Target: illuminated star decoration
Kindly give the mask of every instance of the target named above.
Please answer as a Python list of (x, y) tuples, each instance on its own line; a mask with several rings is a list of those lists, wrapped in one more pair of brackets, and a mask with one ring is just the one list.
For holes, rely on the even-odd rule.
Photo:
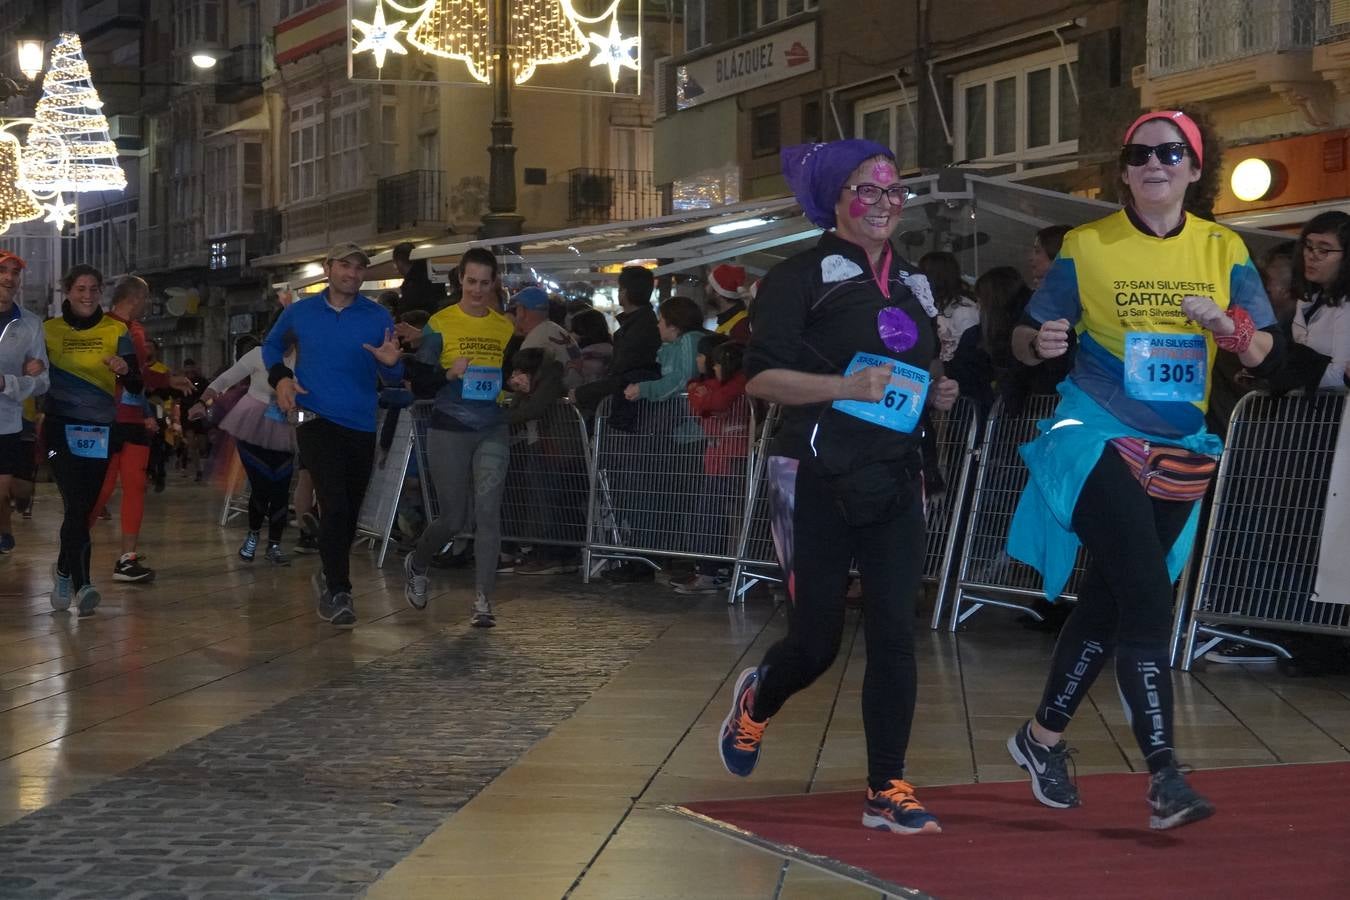
[(626, 68), (636, 71), (640, 68), (631, 50), (640, 42), (640, 37), (624, 38), (619, 31), (617, 15), (610, 22), (611, 26), (608, 35), (600, 35), (593, 32), (589, 33), (588, 40), (597, 47), (597, 53), (590, 63), (591, 67), (607, 65), (612, 83), (618, 83), (620, 68)]
[(390, 23), (386, 22), (383, 11), (383, 2), (377, 5), (372, 21), (368, 23), (352, 19), (351, 26), (362, 34), (361, 40), (353, 48), (352, 53), (371, 52), (374, 58), (377, 68), (383, 68), (387, 52), (405, 56), (408, 50), (398, 42), (397, 34), (407, 23), (401, 20)]
[(66, 224), (76, 224), (76, 204), (67, 201), (59, 194), (49, 202), (40, 204), (45, 215), (42, 222), (56, 224), (58, 232), (63, 231)]

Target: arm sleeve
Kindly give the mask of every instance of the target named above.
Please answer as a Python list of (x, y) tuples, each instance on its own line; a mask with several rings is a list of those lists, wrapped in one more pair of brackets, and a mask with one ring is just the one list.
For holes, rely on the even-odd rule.
[(661, 359), (661, 377), (653, 381), (638, 382), (639, 398), (650, 401), (659, 401), (671, 398), (682, 392), (690, 379), (696, 371), (696, 342), (685, 342), (682, 337), (679, 343)]
[(20, 404), (29, 397), (47, 393), (50, 381), (49, 370), (49, 362), (46, 350), (45, 333), (40, 324), (35, 331), (29, 347), (26, 351), (26, 358), (41, 360), (44, 369), (38, 376), (16, 375), (5, 375), (0, 378), (0, 385), (3, 395)]
[(119, 337), (117, 350), (119, 355), (127, 365), (127, 373), (117, 378), (124, 389), (134, 394), (140, 394), (144, 388), (141, 375), (141, 368), (129, 331)]
[(1265, 331), (1277, 321), (1259, 273), (1248, 257), (1233, 265), (1230, 275), (1230, 303), (1243, 309), (1250, 315), (1256, 328)]
[(695, 397), (695, 391), (690, 390), (689, 399), (691, 410), (695, 415), (708, 416), (728, 411), (745, 394), (745, 380), (743, 375), (738, 375), (725, 384), (711, 378), (700, 382), (697, 401)]
[(519, 403), (509, 409), (507, 413), (507, 420), (510, 425), (518, 425), (526, 422), (543, 418), (549, 410), (564, 394), (562, 365), (558, 361), (550, 359), (541, 366), (535, 377), (535, 382), (530, 393), (522, 397)]
[(265, 338), (262, 347), (263, 362), (269, 373), (269, 383), (273, 388), (282, 378), (294, 377), (294, 371), (284, 363), (287, 339), (292, 333), (293, 314), (296, 307), (293, 303), (285, 309)]
[(1045, 275), (1040, 288), (1032, 296), (1019, 324), (1038, 328), (1047, 321), (1066, 319), (1075, 327), (1081, 318), (1082, 310), (1075, 264), (1072, 258), (1061, 252)]
[[(1331, 389), (1343, 389), (1347, 387), (1346, 376), (1346, 367), (1350, 362), (1350, 307), (1343, 306), (1326, 309), (1318, 318), (1325, 317), (1329, 319), (1327, 326), (1332, 330), (1330, 352), (1331, 361), (1326, 368), (1319, 387)], [(1335, 313), (1333, 318), (1330, 313)]]
[(751, 312), (753, 323), (744, 363), (749, 378), (771, 369), (799, 369), (806, 317), (811, 301), (811, 281), (792, 268), (781, 265), (768, 272)]
[(420, 398), (433, 397), (447, 383), (446, 374), (439, 361), (442, 353), (443, 336), (438, 332), (428, 328), (423, 331), (423, 337), (416, 354), (406, 365), (414, 394)]
[(261, 348), (255, 348), (242, 357), (233, 365), (220, 374), (209, 384), (207, 389), (219, 394), (224, 392), (252, 374), (262, 363), (262, 353)]

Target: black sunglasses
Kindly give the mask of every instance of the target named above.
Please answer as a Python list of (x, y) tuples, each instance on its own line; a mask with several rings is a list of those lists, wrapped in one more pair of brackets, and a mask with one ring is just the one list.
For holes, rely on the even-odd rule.
[(1151, 156), (1156, 156), (1160, 163), (1167, 166), (1177, 166), (1191, 153), (1190, 149), (1185, 142), (1167, 142), (1153, 146), (1135, 143), (1130, 143), (1123, 146), (1121, 152), (1121, 158), (1128, 166), (1137, 167), (1146, 165)]

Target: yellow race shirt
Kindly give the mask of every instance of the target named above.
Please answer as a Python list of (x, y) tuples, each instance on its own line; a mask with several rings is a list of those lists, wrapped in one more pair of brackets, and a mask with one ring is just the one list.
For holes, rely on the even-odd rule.
[(1184, 318), (1181, 303), (1189, 295), (1211, 298), (1221, 310), (1236, 305), (1248, 311), (1258, 329), (1274, 326), (1275, 319), (1259, 275), (1242, 240), (1228, 228), (1187, 214), (1179, 230), (1162, 238), (1144, 232), (1124, 210), (1069, 231), (1059, 254), (1027, 308), (1028, 325), (1064, 318), (1074, 325), (1078, 339), (1078, 352), (1070, 378), (1124, 424), (1155, 435), (1190, 434), (1202, 428), (1210, 390), (1210, 378), (1217, 348), (1211, 333)]
[(514, 333), (514, 326), (504, 315), (489, 309), (483, 317), (470, 316), (457, 304), (439, 311), (429, 319), (423, 334), (433, 334), (439, 336), (441, 344), (438, 363), (447, 371), (460, 357), (468, 357), (472, 366), (501, 368), (506, 346)]
[(80, 422), (112, 423), (116, 413), (115, 394), (116, 377), (104, 362), (108, 357), (134, 355), (134, 349), (126, 325), (105, 314), (94, 326), (84, 329), (75, 329), (62, 317), (51, 318), (44, 323), (46, 345), (50, 369), (50, 387), (46, 403), (46, 413), (51, 416)]
[(482, 317), (469, 316), (459, 305), (452, 305), (431, 316), (423, 333), (423, 342), (418, 353), (419, 360), (449, 371), (458, 358), (467, 357), (471, 366), (462, 378), (449, 379), (437, 393), (431, 422), (433, 427), (461, 430), (478, 431), (500, 424), (502, 415), (497, 403), (504, 381), (502, 369), (507, 344), (515, 333), (514, 325), (503, 315), (491, 309)]

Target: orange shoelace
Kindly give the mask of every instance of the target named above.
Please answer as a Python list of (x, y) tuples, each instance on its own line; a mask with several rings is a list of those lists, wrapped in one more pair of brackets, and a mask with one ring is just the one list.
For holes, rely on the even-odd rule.
[(751, 717), (747, 709), (743, 706), (735, 722), (736, 734), (734, 745), (735, 749), (739, 751), (751, 752), (756, 750), (762, 739), (767, 722), (755, 722)]
[(909, 783), (901, 779), (892, 779), (888, 788), (876, 793), (877, 799), (884, 798), (907, 810), (916, 809), (921, 810), (925, 808), (917, 800), (914, 795), (914, 787)]

